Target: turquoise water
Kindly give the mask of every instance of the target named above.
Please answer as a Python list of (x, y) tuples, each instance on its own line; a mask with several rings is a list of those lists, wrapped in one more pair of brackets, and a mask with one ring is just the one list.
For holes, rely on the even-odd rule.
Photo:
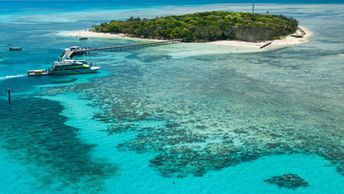
[[(196, 11), (221, 9), (249, 11), (250, 7), (245, 4), (232, 5), (202, 5), (184, 6), (180, 4), (136, 7), (118, 7), (104, 11), (99, 8), (81, 7), (78, 11), (47, 6), (28, 8), (14, 12), (0, 12), (0, 88), (2, 92), (0, 100), (0, 179), (1, 193), (317, 193), (344, 193), (344, 132), (344, 90), (343, 86), (344, 60), (343, 5), (281, 5), (271, 4), (257, 5), (257, 11), (294, 16), (314, 33), (309, 43), (265, 53), (229, 54), (199, 51), (197, 47), (176, 45), (119, 53), (107, 53), (82, 57), (102, 67), (101, 73), (91, 75), (77, 75), (74, 82), (62, 84), (58, 82), (69, 77), (28, 78), (23, 75), (27, 69), (48, 67), (64, 48), (73, 45), (96, 47), (133, 43), (126, 40), (92, 38), (82, 42), (74, 38), (59, 36), (59, 32), (83, 29), (104, 20), (127, 17), (132, 15), (150, 17)], [(265, 183), (264, 179), (289, 173), (297, 174), (309, 183), (309, 187), (290, 190)], [(13, 105), (7, 105), (5, 91), (9, 87), (13, 92)], [(8, 52), (9, 44), (23, 47), (23, 52)]]

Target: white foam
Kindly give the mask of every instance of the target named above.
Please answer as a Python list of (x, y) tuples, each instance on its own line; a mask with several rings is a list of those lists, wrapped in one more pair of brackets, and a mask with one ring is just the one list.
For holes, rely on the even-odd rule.
[(17, 74), (15, 75), (9, 75), (0, 77), (0, 80), (10, 79), (13, 78), (24, 77), (27, 75), (25, 74)]

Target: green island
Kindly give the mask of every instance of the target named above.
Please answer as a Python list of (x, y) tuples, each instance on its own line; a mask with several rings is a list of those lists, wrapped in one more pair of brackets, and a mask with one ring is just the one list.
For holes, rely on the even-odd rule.
[(167, 40), (176, 39), (180, 39), (185, 42), (206, 42), (220, 40), (237, 40), (254, 42), (257, 41), (274, 40), (295, 33), (298, 27), (298, 21), (293, 18), (281, 15), (257, 14), (242, 12), (214, 11), (209, 12), (204, 12), (175, 16), (158, 17), (151, 19), (144, 19), (132, 17), (126, 20), (116, 20), (106, 23), (102, 23), (94, 27), (92, 31), (107, 33), (121, 33), (131, 37), (145, 38)]

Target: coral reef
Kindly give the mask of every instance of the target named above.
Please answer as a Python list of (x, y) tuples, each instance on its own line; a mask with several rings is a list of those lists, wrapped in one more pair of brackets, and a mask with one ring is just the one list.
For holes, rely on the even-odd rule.
[[(157, 155), (151, 160), (150, 165), (158, 170), (164, 177), (184, 177), (190, 175), (201, 176), (211, 170), (218, 170), (267, 155), (278, 154), (303, 153), (316, 154), (328, 159), (336, 166), (339, 173), (344, 174), (344, 135), (342, 126), (344, 126), (344, 109), (337, 107), (343, 96), (339, 96), (330, 100), (324, 100), (322, 93), (311, 93), (306, 90), (293, 87), (279, 87), (278, 83), (268, 79), (278, 80), (278, 77), (260, 79), (254, 76), (240, 73), (232, 68), (233, 64), (240, 64), (240, 68), (246, 64), (245, 57), (237, 55), (225, 56), (218, 56), (216, 62), (210, 63), (212, 56), (193, 57), (178, 59), (159, 60), (155, 59), (149, 63), (143, 60), (148, 57), (136, 54), (131, 56), (130, 63), (123, 59), (119, 61), (119, 65), (107, 68), (113, 75), (97, 79), (90, 83), (81, 84), (71, 87), (49, 88), (44, 92), (51, 95), (68, 91), (82, 94), (96, 103), (103, 112), (95, 117), (108, 123), (109, 127), (108, 131), (109, 135), (126, 132), (136, 132), (136, 137), (118, 145), (118, 149), (134, 151), (139, 153), (153, 152)], [(269, 55), (271, 63), (281, 63), (278, 57)], [(264, 56), (254, 55), (256, 61), (263, 60)]]
[(288, 173), (290, 174), (286, 174), (279, 176), (274, 176), (263, 181), (268, 183), (278, 185), (276, 186), (281, 187), (291, 189), (296, 189), (300, 187), (308, 187), (309, 185), (307, 181), (306, 181), (296, 174)]

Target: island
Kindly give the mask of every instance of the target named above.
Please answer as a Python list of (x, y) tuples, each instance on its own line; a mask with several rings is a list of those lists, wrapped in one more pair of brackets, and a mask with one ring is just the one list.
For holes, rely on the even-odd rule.
[(165, 40), (178, 39), (184, 42), (209, 42), (223, 40), (235, 40), (252, 42), (272, 40), (277, 40), (294, 33), (298, 30), (298, 21), (293, 18), (280, 15), (260, 14), (256, 14), (244, 12), (213, 11), (209, 12), (202, 12), (190, 14), (174, 16), (158, 17), (151, 19), (130, 17), (128, 20), (114, 20), (107, 23), (102, 23), (94, 27), (91, 31), (105, 33), (123, 34), (126, 36), (140, 38)]
[(64, 36), (75, 37), (79, 39), (86, 38), (100, 38), (120, 40), (125, 40), (141, 42), (154, 42), (176, 40), (183, 43), (178, 46), (163, 47), (173, 57), (186, 56), (191, 56), (207, 54), (246, 53), (251, 53), (271, 51), (299, 44), (307, 43), (312, 35), (312, 32), (305, 27), (300, 25), (296, 19), (282, 15), (260, 14), (256, 14), (240, 12), (213, 11), (174, 16), (156, 17), (151, 19), (135, 17), (131, 17), (125, 20), (114, 20), (96, 25), (91, 28), (77, 31), (62, 31), (57, 33), (58, 36)]

